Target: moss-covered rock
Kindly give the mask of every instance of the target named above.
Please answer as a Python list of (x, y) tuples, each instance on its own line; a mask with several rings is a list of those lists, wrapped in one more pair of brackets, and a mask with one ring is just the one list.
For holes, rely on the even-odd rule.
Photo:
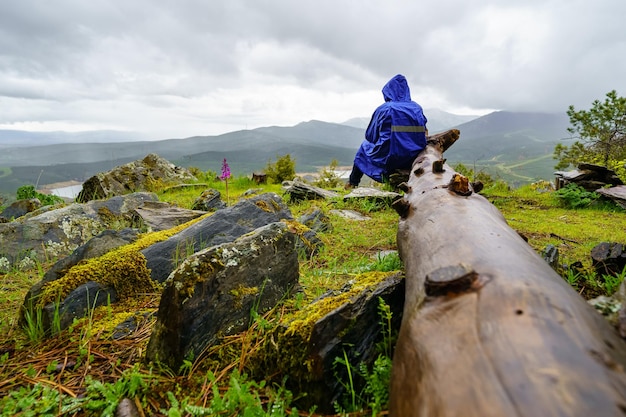
[(145, 158), (119, 166), (108, 172), (99, 173), (87, 180), (77, 198), (78, 202), (109, 198), (113, 196), (143, 191), (153, 191), (196, 178), (186, 169), (175, 165), (155, 154), (149, 154)]
[[(364, 382), (355, 371), (360, 362), (370, 366), (380, 353), (376, 346), (389, 336), (389, 332), (395, 333), (399, 330), (404, 302), (404, 276), (400, 273), (369, 272), (359, 275), (342, 291), (328, 293), (296, 313), (288, 323), (275, 329), (273, 334), (265, 338), (264, 346), (247, 359), (252, 367), (252, 373), (259, 378), (267, 378), (267, 369), (271, 369), (278, 380), (286, 377), (286, 383), (296, 397), (306, 393), (298, 402), (299, 407), (304, 410), (316, 405), (319, 412), (333, 412), (333, 403), (346, 393), (340, 381), (348, 381), (347, 366), (336, 366), (336, 358), (347, 358), (350, 363), (355, 390), (360, 391)], [(392, 314), (391, 329), (383, 329), (379, 312), (379, 297), (389, 306)]]
[(34, 260), (41, 261), (63, 257), (69, 254), (75, 249), (103, 231), (109, 229), (120, 229), (136, 222), (134, 210), (147, 201), (159, 201), (155, 193), (135, 193), (100, 201), (96, 201), (84, 204), (74, 204), (57, 207), (46, 207), (29, 214), (9, 223), (0, 223), (0, 258), (6, 258), (10, 264), (17, 264), (27, 257)]
[(197, 197), (193, 204), (191, 209), (195, 210), (210, 211), (210, 212), (225, 208), (226, 204), (221, 198), (221, 194), (218, 190), (214, 189), (205, 189), (198, 198)]
[(41, 208), (42, 204), (38, 198), (31, 198), (29, 199), (24, 199), (18, 200), (14, 202), (6, 208), (0, 213), (0, 223), (5, 223)]
[(159, 363), (177, 371), (184, 360), (198, 357), (205, 349), (218, 341), (220, 337), (236, 334), (244, 330), (250, 325), (251, 311), (262, 314), (291, 292), (297, 286), (299, 266), (295, 245), (296, 237), (285, 222), (276, 222), (257, 229), (240, 237), (233, 242), (221, 244), (198, 252), (186, 258), (180, 266), (167, 278), (159, 306), (157, 320), (147, 350), (147, 360)]
[[(21, 316), (23, 323), (27, 316), (34, 317), (37, 310), (43, 310), (43, 324), (48, 334), (54, 320), (60, 320), (62, 329), (68, 327), (74, 319), (82, 317), (95, 306), (144, 294), (160, 293), (161, 287), (158, 282), (152, 280), (145, 256), (140, 252), (148, 246), (167, 239), (200, 219), (195, 220), (165, 231), (149, 233), (139, 236), (132, 232), (105, 232), (75, 250), (71, 256), (60, 261), (48, 271), (42, 280), (31, 288), (25, 298)], [(106, 240), (108, 244), (98, 244), (102, 240)]]
[[(33, 286), (25, 298), (21, 315), (23, 323), (26, 316), (35, 317), (38, 310), (43, 310), (44, 327), (49, 331), (54, 320), (61, 318), (61, 328), (65, 328), (76, 318), (82, 317), (95, 305), (107, 302), (121, 301), (147, 294), (160, 294), (164, 279), (190, 255), (207, 248), (234, 240), (238, 237), (252, 232), (257, 228), (282, 220), (290, 222), (284, 226), (292, 231), (297, 228), (288, 208), (276, 194), (269, 193), (246, 200), (213, 214), (206, 214), (194, 220), (163, 231), (131, 236), (116, 232), (106, 232), (75, 250), (71, 256), (60, 261), (47, 272), (43, 280)], [(123, 211), (127, 196), (75, 206), (89, 206), (93, 212), (112, 221), (114, 214)], [(238, 292), (239, 301), (249, 298), (249, 293), (240, 288)], [(98, 241), (110, 240), (107, 245), (97, 250)], [(67, 221), (74, 224), (75, 218), (69, 216)], [(75, 233), (69, 227), (68, 233)], [(100, 298), (95, 298), (95, 290)], [(258, 285), (250, 285), (248, 289)]]
[(252, 198), (243, 200), (232, 206), (219, 210), (190, 227), (184, 230), (167, 240), (151, 246), (142, 251), (148, 262), (147, 266), (151, 271), (152, 278), (159, 282), (163, 282), (185, 257), (194, 253), (212, 246), (233, 241), (243, 235), (271, 223), (283, 220), (292, 220), (293, 216), (278, 194), (266, 193)]

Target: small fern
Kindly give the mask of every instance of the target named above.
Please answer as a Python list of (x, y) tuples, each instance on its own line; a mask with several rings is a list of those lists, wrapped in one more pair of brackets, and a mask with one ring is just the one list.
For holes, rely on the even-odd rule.
[(589, 192), (582, 187), (574, 183), (570, 183), (556, 191), (554, 195), (563, 207), (572, 209), (585, 208), (590, 206), (599, 199), (600, 195), (594, 192)]

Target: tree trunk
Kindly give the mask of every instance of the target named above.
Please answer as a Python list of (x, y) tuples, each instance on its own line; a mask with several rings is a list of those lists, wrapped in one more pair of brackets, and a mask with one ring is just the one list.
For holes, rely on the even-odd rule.
[(406, 293), (403, 320), (394, 356), (389, 410), (393, 416), (610, 416), (626, 414), (626, 345), (611, 326), (590, 306), (509, 226), (498, 210), (483, 197), (472, 192), (472, 186), (442, 161), (442, 154), (459, 136), (454, 130), (430, 138), (429, 145), (415, 160), (404, 198), (394, 205), (401, 216), (397, 239), (406, 274)]

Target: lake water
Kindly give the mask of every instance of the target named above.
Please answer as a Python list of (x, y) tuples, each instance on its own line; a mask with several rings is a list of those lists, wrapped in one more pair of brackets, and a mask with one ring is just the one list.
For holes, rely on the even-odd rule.
[(50, 190), (50, 194), (61, 197), (75, 199), (82, 189), (82, 184), (78, 184), (80, 185), (75, 185), (64, 187), (54, 189)]

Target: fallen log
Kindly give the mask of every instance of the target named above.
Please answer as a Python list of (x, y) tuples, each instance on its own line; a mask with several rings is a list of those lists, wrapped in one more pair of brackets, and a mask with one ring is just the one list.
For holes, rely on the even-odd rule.
[(608, 323), (580, 296), (509, 226), (499, 211), (482, 196), (474, 193), (466, 178), (454, 172), (443, 160), (443, 152), (459, 137), (459, 131), (453, 130), (430, 138), (429, 145), (415, 160), (408, 183), (402, 184), (406, 195), (394, 205), (400, 216), (397, 240), (400, 255), (405, 264), (406, 282), (405, 304), (401, 328), (394, 355), (390, 395), (390, 414), (394, 416), (622, 416), (626, 414), (626, 344)]

